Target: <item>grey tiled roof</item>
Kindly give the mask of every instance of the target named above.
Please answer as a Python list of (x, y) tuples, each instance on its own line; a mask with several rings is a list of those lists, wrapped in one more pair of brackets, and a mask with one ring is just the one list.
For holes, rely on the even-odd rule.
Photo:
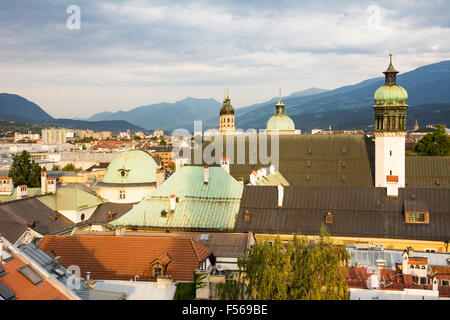
[[(332, 235), (338, 236), (390, 238), (442, 241), (450, 240), (450, 189), (409, 188), (405, 189), (399, 189), (399, 198), (387, 198), (385, 188), (364, 187), (285, 187), (283, 204), (282, 208), (277, 208), (277, 187), (245, 186), (234, 232), (249, 232), (275, 234), (286, 234), (299, 233), (312, 235), (318, 233), (328, 211), (334, 215), (334, 222), (326, 225)], [(404, 223), (404, 202), (413, 200), (415, 194), (415, 199), (426, 204), (430, 214), (429, 224), (410, 224)], [(251, 216), (250, 222), (244, 222), (243, 215), (247, 209)]]
[[(279, 135), (279, 160), (280, 164), (279, 171), (292, 186), (331, 187), (369, 187), (374, 186), (375, 156), (375, 146), (373, 141), (364, 135)], [(406, 157), (406, 186), (417, 188), (450, 188), (450, 157)], [(245, 164), (230, 164), (230, 173), (235, 177), (243, 177), (246, 183), (252, 171), (269, 165), (259, 161), (255, 164), (249, 164), (249, 138), (248, 135), (245, 139)], [(232, 137), (234, 144), (234, 155), (236, 158), (239, 137)], [(272, 137), (268, 135), (268, 154), (270, 155)], [(226, 156), (226, 138), (224, 140), (224, 156)], [(204, 147), (210, 143), (206, 142)]]
[[(20, 229), (17, 225), (14, 229), (12, 224), (28, 227), (28, 223), (34, 222), (34, 227), (30, 228), (42, 235), (57, 233), (75, 226), (75, 224), (61, 214), (57, 214), (51, 209), (36, 198), (33, 197), (1, 203), (0, 204), (0, 231), (6, 239), (14, 243), (18, 238)], [(56, 214), (58, 218), (55, 220), (49, 218)]]
[(117, 219), (119, 218), (132, 209), (135, 203), (129, 203), (121, 204), (108, 202), (99, 205), (94, 212), (90, 218), (88, 222), (95, 224), (104, 224), (113, 221), (107, 217), (109, 212), (113, 214), (113, 220)]

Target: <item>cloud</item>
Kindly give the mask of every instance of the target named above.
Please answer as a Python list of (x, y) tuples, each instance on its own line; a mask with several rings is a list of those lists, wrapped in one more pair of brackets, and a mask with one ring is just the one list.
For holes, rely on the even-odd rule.
[[(1, 0), (0, 5), (0, 80), (3, 85), (2, 91), (18, 93), (40, 104), (51, 114), (58, 117), (87, 116), (96, 112), (182, 99), (187, 95), (221, 98), (225, 87), (231, 87), (233, 103), (236, 107), (252, 104), (274, 96), (280, 86), (286, 94), (312, 87), (333, 88), (379, 76), (386, 64), (388, 51), (394, 51), (396, 68), (404, 72), (420, 66), (449, 58), (450, 48), (450, 3), (446, 1), (345, 1), (311, 1), (304, 3), (293, 1), (119, 1), (78, 1), (81, 11), (81, 30), (71, 31), (66, 28), (67, 8), (74, 1), (11, 1)], [(367, 10), (374, 5), (377, 10)]]

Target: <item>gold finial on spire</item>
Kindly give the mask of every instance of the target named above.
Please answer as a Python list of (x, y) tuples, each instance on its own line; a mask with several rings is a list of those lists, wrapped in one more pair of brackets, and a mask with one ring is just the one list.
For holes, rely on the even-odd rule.
[(281, 88), (279, 90), (279, 98), (278, 105), (283, 105), (282, 99)]
[(227, 88), (227, 99), (229, 99), (229, 88)]

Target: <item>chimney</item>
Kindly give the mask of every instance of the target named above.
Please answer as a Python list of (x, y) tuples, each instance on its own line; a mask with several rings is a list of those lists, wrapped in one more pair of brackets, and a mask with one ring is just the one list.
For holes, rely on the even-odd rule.
[(41, 173), (41, 194), (43, 195), (47, 193), (47, 172), (44, 170), (42, 170)]
[(170, 194), (170, 208), (169, 206), (170, 212), (174, 212), (176, 205), (176, 197), (173, 193), (171, 196)]
[(21, 185), (16, 188), (17, 194), (17, 199), (21, 199), (25, 197), (27, 197), (28, 193), (27, 195), (27, 186), (25, 185)]
[(87, 271), (89, 272), (86, 272), (86, 281), (89, 282), (90, 282), (90, 278), (91, 272)]
[(250, 182), (252, 185), (256, 185), (257, 178), (256, 175), (256, 171), (253, 171), (250, 176)]
[[(56, 194), (56, 178), (47, 178), (47, 188), (46, 192), (49, 194)], [(41, 187), (42, 189), (42, 186)]]
[(226, 171), (228, 172), (226, 173), (230, 173), (230, 159), (228, 158), (222, 158), (221, 161), (221, 167)]
[(125, 234), (126, 232), (126, 227), (116, 227), (116, 229), (114, 231), (115, 236), (121, 236)]
[(12, 178), (6, 177), (2, 178), (0, 178), (0, 195), (11, 195), (13, 192), (13, 183)]
[(408, 253), (408, 257), (411, 258), (413, 257), (414, 251), (412, 247), (408, 247), (407, 249)]
[(262, 168), (261, 170), (262, 172), (262, 176), (265, 177), (267, 176), (267, 169), (266, 168)]
[(156, 172), (156, 188), (160, 187), (158, 186), (160, 185), (164, 182), (165, 178), (165, 170), (163, 169), (158, 169)]
[(204, 167), (204, 184), (208, 184), (209, 180), (209, 168), (206, 164)]
[(438, 291), (439, 287), (439, 280), (435, 277), (433, 277), (432, 284), (432, 290), (434, 291)]
[(263, 177), (263, 173), (261, 169), (258, 169), (257, 174), (257, 179), (261, 179), (259, 178)]
[(273, 174), (276, 173), (276, 170), (274, 165), (272, 165), (274, 164), (270, 165), (269, 170), (269, 174)]
[(382, 259), (377, 259), (376, 262), (378, 269), (380, 269), (380, 270), (384, 268), (386, 264), (386, 260)]
[(283, 203), (284, 193), (284, 187), (281, 183), (279, 186), (278, 184), (278, 207), (282, 207)]
[(374, 273), (372, 274), (371, 274), (367, 280), (367, 285), (368, 289), (372, 290), (381, 288), (380, 287), (379, 273)]

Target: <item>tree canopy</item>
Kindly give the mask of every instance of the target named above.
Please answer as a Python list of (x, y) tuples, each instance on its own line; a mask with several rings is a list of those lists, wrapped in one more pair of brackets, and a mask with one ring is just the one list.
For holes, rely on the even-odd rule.
[(33, 160), (31, 160), (30, 153), (24, 150), (23, 152), (14, 156), (13, 161), (8, 176), (12, 178), (14, 186), (22, 185), (26, 185), (29, 187), (40, 187), (40, 179), (41, 167)]
[(80, 168), (76, 168), (73, 163), (69, 163), (60, 170), (64, 171), (75, 172), (83, 170)]
[(446, 132), (444, 127), (440, 126), (436, 126), (436, 131), (427, 134), (418, 141), (414, 146), (414, 151), (418, 153), (421, 156), (450, 156), (450, 138)]
[(266, 241), (257, 243), (250, 249), (246, 258), (242, 258), (238, 260), (239, 273), (229, 278), (223, 283), (217, 285), (216, 294), (222, 299), (289, 300), (333, 300), (348, 299), (347, 285), (344, 276), (350, 257), (349, 253), (343, 248), (334, 245), (323, 225), (316, 241), (310, 241), (303, 237), (295, 235), (293, 240), (286, 243), (282, 242), (279, 235), (272, 245)]

